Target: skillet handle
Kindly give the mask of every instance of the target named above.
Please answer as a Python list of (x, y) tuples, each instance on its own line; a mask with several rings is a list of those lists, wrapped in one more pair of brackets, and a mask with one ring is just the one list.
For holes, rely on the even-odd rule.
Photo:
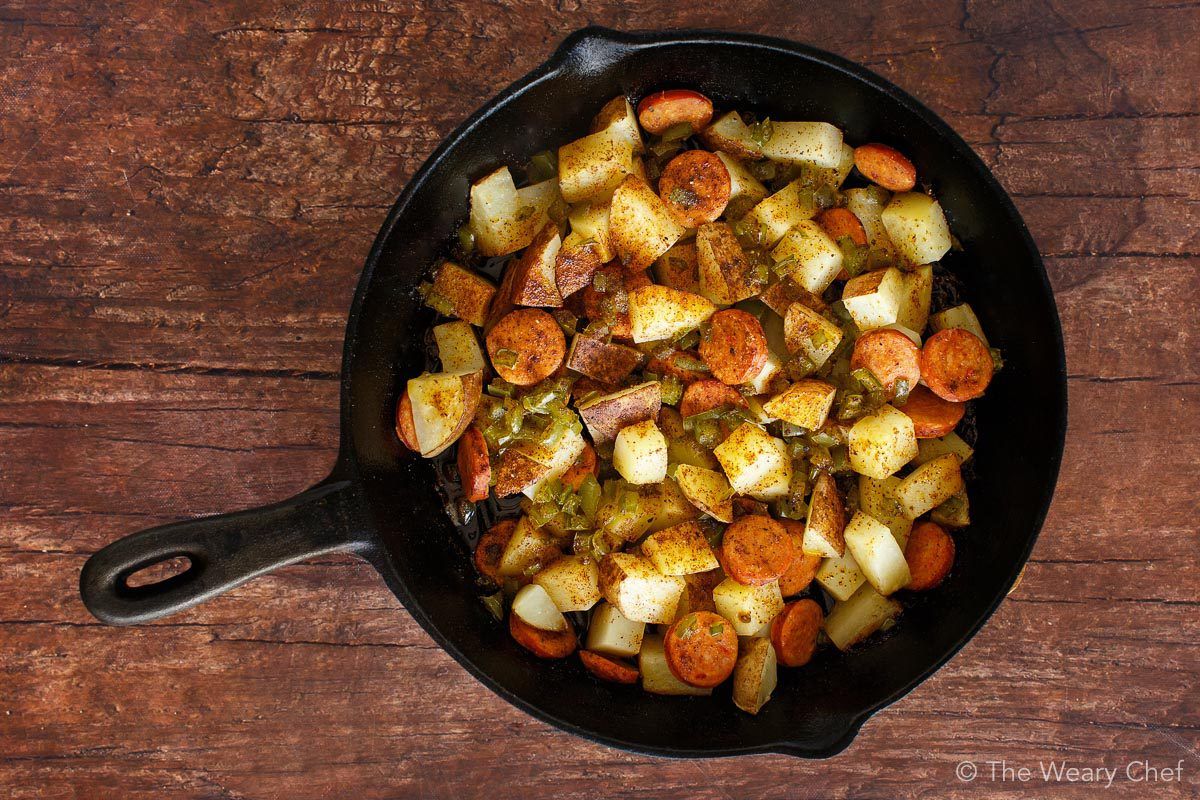
[[(337, 551), (363, 551), (369, 545), (365, 526), (359, 523), (355, 485), (345, 480), (323, 483), (280, 503), (265, 507), (185, 521), (140, 531), (107, 545), (86, 562), (80, 575), (80, 591), (85, 606), (98, 620), (111, 625), (141, 624), (191, 607), (276, 568)], [(182, 556), (191, 561), (187, 570), (151, 585), (130, 586), (127, 579), (138, 570)]]

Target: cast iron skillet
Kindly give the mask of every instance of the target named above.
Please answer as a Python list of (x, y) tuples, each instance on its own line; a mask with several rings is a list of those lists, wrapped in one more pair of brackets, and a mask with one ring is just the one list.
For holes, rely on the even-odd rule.
[[(341, 376), (341, 450), (333, 473), (315, 488), (273, 506), (159, 527), (118, 540), (90, 558), (81, 575), (82, 600), (96, 617), (109, 624), (138, 624), (190, 607), (277, 567), (335, 551), (352, 551), (372, 563), (410, 613), (464, 668), (507, 701), (564, 730), (617, 747), (666, 756), (719, 756), (772, 751), (807, 757), (827, 757), (845, 749), (869, 715), (901, 697), (949, 659), (982, 626), (1020, 574), (1048, 508), (1060, 463), (1066, 424), (1065, 362), (1057, 312), (1038, 252), (1012, 203), (972, 150), (941, 121), (907, 94), (859, 66), (809, 47), (759, 36), (705, 32), (627, 34), (592, 27), (571, 35), (548, 61), (477, 111), (439, 147), (399, 197), (369, 253), (350, 313)], [(961, 281), (994, 345), (1002, 348), (1008, 364), (978, 405), (977, 479), (970, 488), (973, 525), (959, 536), (959, 559), (946, 584), (910, 606), (892, 633), (844, 657), (828, 648), (800, 674), (784, 674), (773, 698), (754, 718), (737, 710), (727, 698), (666, 698), (595, 682), (575, 659), (544, 663), (521, 651), (478, 599), (466, 545), (448, 521), (435, 485), (434, 465), (403, 450), (392, 431), (398, 385), (424, 366), (423, 333), (433, 319), (413, 292), (465, 216), (469, 183), (499, 164), (522, 164), (530, 155), (582, 135), (594, 110), (620, 92), (635, 97), (665, 87), (695, 87), (723, 105), (783, 119), (825, 119), (843, 128), (850, 142), (883, 141), (908, 153), (943, 204), (965, 249), (943, 262)], [(130, 588), (125, 578), (141, 568), (181, 555), (192, 561), (187, 571), (156, 584)]]

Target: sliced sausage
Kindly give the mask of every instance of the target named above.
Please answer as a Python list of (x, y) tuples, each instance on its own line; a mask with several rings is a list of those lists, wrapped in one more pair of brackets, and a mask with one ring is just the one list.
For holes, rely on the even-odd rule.
[(920, 350), (906, 335), (895, 329), (881, 328), (866, 332), (856, 340), (851, 357), (851, 369), (866, 368), (882, 385), (889, 398), (895, 396), (898, 380), (904, 380), (910, 390), (917, 385), (921, 377)]
[(638, 120), (644, 130), (656, 135), (661, 134), (674, 125), (681, 123), (689, 123), (693, 131), (700, 131), (711, 121), (713, 114), (713, 104), (707, 97), (695, 91), (683, 89), (673, 89), (654, 93), (642, 99), (637, 108)]
[(565, 658), (575, 651), (577, 644), (574, 628), (568, 620), (568, 628), (563, 631), (547, 631), (534, 627), (515, 614), (509, 612), (509, 629), (512, 636), (521, 646), (540, 658), (549, 659), (558, 659)]
[(624, 684), (634, 684), (638, 681), (640, 673), (637, 668), (629, 664), (589, 650), (580, 650), (579, 655), (584, 666), (590, 673), (601, 680)]
[(670, 161), (663, 170), (659, 180), (659, 195), (675, 221), (687, 228), (695, 228), (719, 218), (729, 202), (731, 191), (731, 180), (729, 172), (718, 156), (703, 150), (692, 150), (681, 153)]
[(396, 433), (403, 445), (413, 452), (420, 453), (420, 449), (417, 441), (411, 401), (406, 389), (402, 394), (397, 405), (396, 420)]
[(503, 580), (498, 571), (500, 561), (506, 547), (516, 527), (517, 521), (513, 519), (506, 519), (498, 522), (494, 525), (482, 536), (477, 544), (474, 555), (474, 563), (479, 573), (498, 585), (502, 584)]
[[(619, 265), (615, 264), (597, 270), (592, 282), (582, 292), (585, 316), (591, 321), (609, 323), (611, 335), (615, 338), (629, 340), (632, 334), (627, 302), (628, 293), (638, 288), (649, 285), (651, 281), (645, 271), (629, 272)], [(595, 287), (597, 276), (602, 276), (605, 283), (610, 289), (605, 292), (599, 292)]]
[(804, 529), (803, 523), (795, 520), (779, 520), (778, 522), (786, 529), (792, 541), (795, 557), (787, 570), (779, 579), (779, 587), (783, 597), (794, 596), (806, 590), (814, 579), (823, 560), (821, 556), (806, 553), (802, 550)]
[(808, 663), (812, 657), (823, 622), (824, 616), (820, 605), (812, 599), (804, 599), (788, 604), (772, 622), (770, 630), (770, 637), (779, 664), (790, 667), (798, 667)]
[(729, 385), (736, 385), (748, 382), (758, 376), (767, 362), (768, 348), (762, 325), (753, 315), (738, 309), (725, 309), (714, 314), (710, 319), (710, 325), (707, 336), (702, 336), (699, 351), (702, 358), (709, 367), (714, 377)]
[(795, 549), (791, 538), (783, 526), (769, 517), (754, 515), (739, 517), (726, 528), (721, 545), (722, 563), (728, 575), (737, 582), (746, 585), (762, 585), (777, 579), (789, 569), (795, 557)]
[(827, 209), (817, 216), (815, 220), (831, 239), (836, 242), (843, 237), (849, 237), (855, 245), (864, 246), (868, 245), (868, 238), (864, 227), (856, 215), (848, 209), (840, 207)]
[(911, 574), (911, 579), (905, 588), (915, 591), (929, 590), (939, 585), (949, 572), (953, 565), (955, 554), (955, 545), (951, 536), (940, 526), (932, 522), (922, 522), (911, 531), (904, 552)]
[(907, 192), (914, 188), (916, 181), (916, 168), (908, 158), (890, 146), (878, 143), (871, 143), (855, 148), (854, 159), (855, 166), (864, 177), (882, 187), (894, 192)]
[(691, 383), (684, 390), (679, 408), (680, 415), (685, 418), (722, 406), (727, 405), (743, 408), (747, 407), (746, 400), (737, 390), (726, 384), (714, 379), (706, 379)]
[(954, 430), (965, 414), (965, 404), (952, 402), (942, 399), (923, 386), (916, 386), (911, 392), (906, 403), (896, 406), (913, 420), (915, 436), (922, 439), (943, 437)]
[(491, 471), (489, 454), (485, 438), (477, 426), (471, 425), (458, 440), (456, 456), (459, 473), (466, 501), (478, 502), (488, 498)]
[(497, 373), (502, 379), (519, 386), (531, 386), (550, 376), (561, 366), (566, 354), (566, 342), (563, 330), (549, 313), (540, 309), (519, 309), (510, 312), (500, 319), (486, 336), (488, 354)]
[(920, 371), (925, 384), (939, 397), (952, 402), (963, 402), (982, 396), (993, 376), (993, 363), (989, 349), (977, 336), (963, 329), (953, 328), (940, 331), (926, 340), (920, 356)]
[(598, 475), (598, 465), (596, 453), (591, 444), (585, 443), (584, 448), (575, 462), (560, 479), (563, 485), (568, 486), (577, 492), (588, 475)]
[(683, 616), (671, 626), (664, 639), (665, 656), (670, 670), (679, 680), (696, 687), (714, 687), (728, 678), (736, 666), (738, 647), (738, 638), (732, 624), (716, 613), (705, 611), (696, 611)]

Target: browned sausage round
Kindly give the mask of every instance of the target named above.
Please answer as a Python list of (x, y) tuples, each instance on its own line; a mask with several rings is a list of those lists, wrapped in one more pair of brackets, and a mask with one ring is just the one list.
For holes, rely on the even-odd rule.
[(767, 361), (769, 351), (763, 329), (758, 319), (746, 312), (738, 309), (725, 309), (714, 314), (710, 319), (710, 326), (707, 337), (703, 337), (699, 346), (700, 355), (716, 378), (727, 384), (736, 385), (751, 381), (761, 372)]
[(721, 545), (722, 564), (728, 576), (737, 582), (746, 585), (762, 585), (777, 579), (785, 573), (793, 563), (795, 553), (792, 539), (782, 525), (769, 517), (757, 515), (749, 515), (738, 518), (726, 528)]
[(567, 629), (563, 631), (548, 631), (537, 628), (529, 624), (516, 615), (510, 612), (509, 617), (509, 632), (520, 645), (538, 657), (546, 659), (560, 659), (568, 656), (576, 650), (577, 642), (573, 627), (569, 621)]
[(719, 218), (729, 202), (731, 190), (731, 180), (729, 172), (718, 156), (703, 150), (691, 150), (679, 154), (666, 165), (659, 180), (659, 195), (675, 221), (687, 228), (695, 228)]
[(916, 180), (916, 168), (908, 158), (890, 146), (877, 143), (871, 143), (855, 148), (854, 154), (855, 166), (864, 177), (884, 188), (894, 192), (907, 192), (914, 188)]
[(728, 405), (741, 408), (747, 408), (747, 402), (740, 392), (726, 384), (714, 379), (706, 379), (691, 383), (684, 390), (679, 407), (680, 415), (685, 418), (699, 414), (721, 406)]
[(563, 485), (568, 486), (577, 492), (588, 475), (598, 475), (598, 465), (596, 453), (591, 444), (585, 443), (584, 448), (574, 464), (562, 476), (560, 480)]
[(904, 380), (910, 390), (917, 385), (921, 377), (920, 350), (906, 335), (895, 329), (881, 328), (867, 331), (856, 340), (851, 357), (851, 369), (866, 368), (882, 385), (889, 398), (895, 396), (899, 379)]
[(731, 675), (736, 664), (738, 648), (738, 638), (732, 624), (716, 613), (705, 611), (697, 611), (685, 615), (671, 626), (664, 639), (665, 656), (670, 670), (680, 680), (696, 687), (712, 687), (718, 685)]
[(911, 578), (906, 588), (915, 591), (922, 591), (934, 588), (942, 582), (952, 567), (955, 555), (955, 546), (953, 538), (940, 526), (932, 522), (923, 522), (915, 527), (911, 532), (904, 551), (905, 558), (910, 568)]
[(922, 378), (931, 391), (943, 399), (953, 402), (963, 402), (982, 396), (993, 375), (993, 362), (989, 350), (977, 336), (963, 329), (954, 328), (940, 331), (926, 340), (920, 356), (920, 369)]
[(538, 309), (519, 309), (510, 312), (500, 319), (486, 336), (488, 354), (497, 373), (502, 379), (519, 386), (534, 385), (554, 373), (561, 365), (566, 354), (566, 344), (563, 330), (548, 312)]
[(813, 654), (824, 617), (821, 606), (812, 599), (803, 599), (787, 605), (773, 621), (770, 630), (770, 637), (780, 664), (790, 667), (798, 667), (808, 663)]
[(806, 590), (814, 579), (823, 560), (821, 556), (805, 553), (802, 548), (803, 543), (804, 525), (800, 521), (783, 519), (778, 521), (787, 531), (792, 540), (795, 556), (787, 571), (779, 579), (780, 590), (783, 597), (793, 596)]
[(470, 425), (458, 441), (456, 459), (465, 498), (470, 502), (480, 502), (488, 497), (491, 473), (489, 454), (485, 438), (476, 425)]
[(474, 555), (474, 563), (479, 573), (498, 585), (502, 584), (503, 580), (498, 571), (500, 561), (516, 527), (517, 521), (512, 519), (498, 521), (482, 536), (477, 544)]
[(653, 134), (661, 134), (675, 124), (684, 123), (690, 124), (693, 131), (699, 131), (711, 121), (713, 113), (713, 104), (707, 97), (695, 91), (682, 89), (676, 89), (657, 92), (647, 96), (638, 105), (637, 111), (639, 122), (644, 129)]
[(911, 392), (906, 403), (897, 407), (912, 419), (916, 438), (937, 438), (952, 432), (965, 414), (965, 404), (952, 402), (942, 399), (923, 386), (917, 386)]
[(580, 650), (579, 653), (581, 661), (589, 672), (601, 680), (624, 684), (633, 684), (637, 682), (640, 674), (636, 667), (601, 654), (586, 650)]

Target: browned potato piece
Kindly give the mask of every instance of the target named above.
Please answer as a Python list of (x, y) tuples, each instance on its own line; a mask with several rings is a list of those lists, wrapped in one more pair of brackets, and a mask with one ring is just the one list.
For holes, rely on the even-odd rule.
[(596, 444), (600, 444), (614, 440), (617, 434), (622, 428), (635, 423), (656, 418), (661, 407), (661, 385), (656, 381), (651, 381), (596, 398), (579, 406), (578, 410)]
[(762, 157), (762, 147), (753, 140), (750, 129), (736, 111), (729, 111), (698, 134), (701, 139), (710, 149), (724, 152), (742, 159), (754, 160)]
[(502, 379), (519, 386), (532, 386), (555, 372), (562, 365), (566, 350), (565, 336), (562, 329), (550, 314), (539, 309), (519, 309), (509, 313), (499, 320), (487, 335), (486, 342), (489, 357), (497, 373)]
[(720, 159), (715, 154), (702, 150), (690, 150), (675, 156), (664, 168), (659, 180), (659, 195), (676, 222), (688, 228), (696, 228), (705, 223), (713, 222), (723, 213), (729, 201), (731, 192), (731, 178), (728, 170)]
[(539, 463), (512, 446), (500, 453), (492, 468), (493, 489), (497, 497), (504, 497), (515, 495), (542, 478), (550, 471), (550, 467)]
[(641, 362), (641, 354), (636, 350), (621, 344), (605, 342), (603, 338), (594, 337), (581, 333), (573, 337), (570, 352), (567, 359), (567, 367), (603, 383), (617, 384), (630, 374)]
[(845, 525), (845, 514), (843, 502), (833, 478), (829, 474), (822, 472), (818, 476), (814, 485), (803, 540), (803, 551), (833, 558), (839, 557), (845, 553), (845, 541), (843, 533)]
[(594, 243), (590, 243), (569, 247), (564, 243), (557, 253), (555, 264), (555, 279), (559, 294), (565, 298), (583, 289), (591, 283), (594, 274), (603, 264), (598, 246)]
[(474, 325), (483, 326), (488, 316), (488, 310), (496, 291), (495, 285), (481, 275), (449, 261), (444, 261), (438, 269), (433, 282), (433, 290), (439, 295), (449, 301), (455, 316)]
[(718, 305), (729, 305), (755, 295), (758, 289), (749, 282), (750, 263), (730, 226), (725, 223), (715, 222), (699, 226), (696, 235), (699, 281), (702, 295)]
[(766, 289), (761, 295), (761, 300), (779, 316), (785, 317), (788, 309), (793, 303), (798, 303), (818, 313), (824, 312), (828, 307), (821, 297), (803, 288), (790, 275), (784, 277)]
[(562, 242), (557, 226), (549, 221), (539, 232), (517, 260), (506, 269), (513, 274), (511, 302), (519, 306), (562, 307), (562, 298), (556, 283), (556, 261)]
[(682, 291), (699, 294), (700, 290), (696, 244), (692, 242), (676, 244), (656, 261), (653, 267), (653, 272), (658, 283)]
[[(706, 379), (710, 376), (697, 351), (691, 350), (676, 350), (661, 358), (656, 357), (649, 360), (646, 366), (646, 371), (661, 376), (672, 376), (686, 384)], [(706, 369), (699, 369), (702, 365)]]

